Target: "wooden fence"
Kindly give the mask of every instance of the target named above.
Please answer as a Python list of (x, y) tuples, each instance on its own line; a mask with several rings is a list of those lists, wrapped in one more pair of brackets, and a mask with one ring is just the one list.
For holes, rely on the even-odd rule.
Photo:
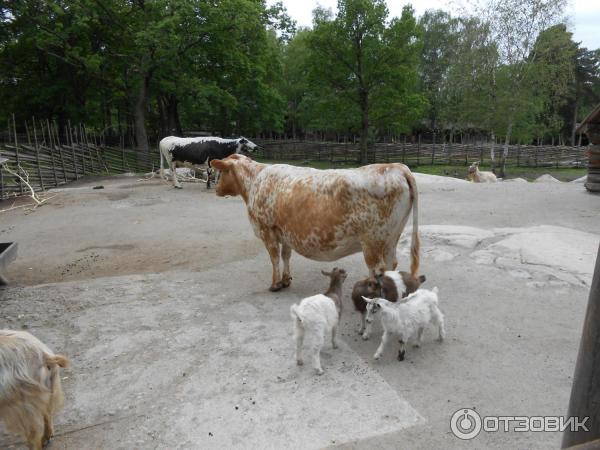
[[(88, 175), (103, 175), (128, 172), (146, 172), (157, 169), (159, 165), (159, 153), (154, 147), (146, 154), (125, 147), (121, 138), (121, 145), (113, 146), (105, 145), (102, 137), (86, 131), (84, 126), (66, 128), (61, 135), (55, 126), (47, 121), (45, 125), (27, 127), (27, 134), (17, 134), (9, 128), (8, 136), (0, 145), (0, 157), (7, 158), (12, 169), (20, 168), (28, 175), (30, 184), (37, 191), (59, 186)], [(378, 143), (370, 147), (368, 153), (368, 163), (383, 162), (403, 162), (410, 166), (429, 165), (446, 165), (465, 166), (478, 159), (484, 165), (490, 162), (490, 143), (474, 144), (436, 144), (404, 141), (399, 143)], [(255, 140), (262, 148), (257, 155), (269, 160), (299, 160), (328, 162), (332, 165), (355, 164), (359, 159), (359, 147), (357, 143), (314, 142), (294, 140)], [(532, 146), (510, 145), (507, 161), (508, 166), (535, 167), (584, 167), (588, 164), (585, 147), (544, 146)], [(17, 178), (0, 168), (0, 200), (26, 193), (26, 186)], [(500, 157), (502, 146), (496, 145), (496, 157)]]
[[(378, 143), (371, 146), (368, 151), (368, 163), (403, 162), (410, 166), (429, 165), (448, 165), (465, 166), (479, 160), (483, 165), (490, 164), (491, 143), (469, 144), (444, 144), (410, 142)], [(288, 160), (329, 161), (332, 165), (341, 164), (356, 163), (360, 156), (359, 144), (355, 143), (313, 142), (293, 140), (259, 140), (255, 142), (263, 147), (258, 156), (271, 160)], [(510, 145), (506, 164), (510, 166), (527, 167), (587, 167), (586, 147)], [(496, 161), (498, 161), (503, 151), (503, 146), (495, 144)]]
[[(30, 184), (37, 191), (56, 187), (89, 175), (104, 175), (129, 172), (146, 172), (157, 169), (159, 162), (159, 155), (157, 149), (151, 149), (150, 153), (146, 154), (121, 146), (107, 146), (102, 143), (102, 139), (91, 133), (86, 132), (83, 126), (70, 128), (59, 137), (58, 130), (49, 122), (45, 128), (42, 124), (41, 129), (32, 128), (24, 135), (9, 133), (10, 140), (0, 143), (0, 157), (9, 159), (7, 163), (13, 171), (18, 170), (27, 176)], [(27, 194), (27, 187), (17, 178), (0, 168), (0, 201), (16, 195)]]

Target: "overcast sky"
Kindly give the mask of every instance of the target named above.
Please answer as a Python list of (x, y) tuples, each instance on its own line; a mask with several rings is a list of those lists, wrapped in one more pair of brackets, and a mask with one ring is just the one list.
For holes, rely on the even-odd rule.
[[(570, 28), (574, 33), (574, 41), (581, 41), (583, 46), (592, 49), (600, 48), (600, 0), (571, 0), (571, 5), (568, 11), (571, 18)], [(327, 8), (336, 9), (337, 0), (282, 0), (292, 18), (301, 26), (310, 26), (312, 22), (312, 10), (319, 4)], [(404, 4), (411, 3), (419, 16), (427, 9), (442, 9), (452, 12), (456, 12), (458, 8), (452, 5), (457, 3), (444, 0), (415, 0), (411, 2), (402, 0), (387, 0), (390, 16), (400, 16)], [(269, 5), (277, 0), (268, 0)]]

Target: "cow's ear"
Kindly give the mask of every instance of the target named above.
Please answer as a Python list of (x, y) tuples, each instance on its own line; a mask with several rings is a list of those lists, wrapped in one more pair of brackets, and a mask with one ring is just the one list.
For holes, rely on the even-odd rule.
[(232, 163), (229, 161), (227, 161), (216, 159), (212, 160), (211, 159), (210, 166), (214, 168), (221, 171), (229, 169)]

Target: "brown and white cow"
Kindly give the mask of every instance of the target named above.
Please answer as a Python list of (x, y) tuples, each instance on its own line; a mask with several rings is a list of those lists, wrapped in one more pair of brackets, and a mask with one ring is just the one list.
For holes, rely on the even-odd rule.
[[(242, 155), (235, 154), (225, 159), (212, 161), (212, 166), (222, 172), (215, 191), (218, 196), (239, 195), (244, 199), (254, 232), (265, 244), (273, 266), (271, 292), (289, 286), (291, 280), (289, 262), (292, 249), (307, 258), (319, 261), (333, 261), (362, 250), (368, 268), (373, 272), (397, 267), (396, 250), (397, 244), (412, 209), (413, 223), (411, 250), (411, 273), (416, 275), (419, 267), (418, 198), (416, 182), (408, 167), (402, 164), (375, 164), (355, 169), (323, 170), (279, 164), (269, 165), (258, 163)], [(283, 274), (280, 273), (280, 258), (283, 259)]]

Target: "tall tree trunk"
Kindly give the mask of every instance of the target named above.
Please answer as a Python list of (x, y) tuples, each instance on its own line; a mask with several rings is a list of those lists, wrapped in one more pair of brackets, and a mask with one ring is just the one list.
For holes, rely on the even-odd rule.
[(578, 106), (578, 100), (576, 97), (575, 101), (573, 117), (573, 123), (571, 133), (571, 145), (574, 146), (576, 145), (576, 130), (577, 126)]
[(183, 134), (178, 111), (178, 101), (175, 95), (172, 94), (167, 97), (166, 108), (167, 118), (167, 122), (170, 134), (175, 134), (181, 137)]
[(490, 152), (491, 166), (491, 171), (495, 173), (496, 166), (495, 153), (495, 148), (496, 140), (495, 133), (493, 130), (491, 133), (491, 148)]
[(367, 156), (368, 144), (369, 120), (369, 109), (368, 94), (365, 90), (361, 88), (360, 93), (360, 104), (362, 116), (361, 119), (361, 125), (360, 148), (360, 164), (367, 164), (368, 162)]
[(142, 80), (139, 87), (138, 94), (134, 101), (133, 107), (134, 127), (136, 146), (139, 153), (147, 156), (149, 152), (149, 147), (145, 121), (146, 105), (149, 79), (146, 75)]
[(510, 140), (512, 132), (513, 124), (511, 119), (509, 123), (506, 134), (504, 146), (500, 164), (500, 170), (498, 175), (501, 179), (505, 177), (505, 168), (507, 156), (508, 156)]

